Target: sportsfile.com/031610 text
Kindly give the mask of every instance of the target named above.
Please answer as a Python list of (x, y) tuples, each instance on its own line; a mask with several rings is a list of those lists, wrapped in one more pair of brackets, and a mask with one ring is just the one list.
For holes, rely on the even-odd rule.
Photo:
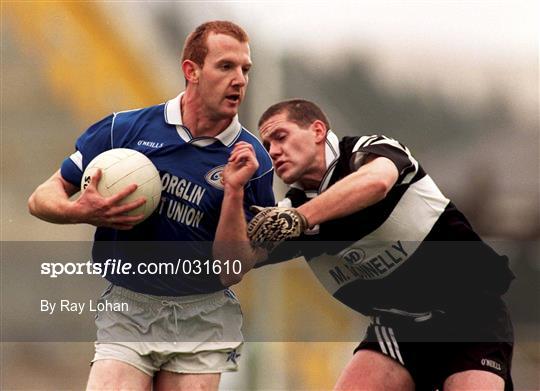
[(141, 262), (134, 264), (130, 262), (126, 262), (121, 259), (112, 259), (110, 258), (102, 263), (93, 263), (92, 261), (82, 262), (41, 262), (41, 275), (46, 275), (52, 278), (65, 275), (99, 275), (102, 277), (113, 275), (123, 275), (132, 274), (153, 275), (164, 274), (162, 275), (183, 274), (200, 275), (204, 274), (208, 275), (212, 274), (217, 275), (224, 273), (231, 274), (241, 274), (242, 264), (239, 260), (219, 260), (179, 259), (175, 262)]

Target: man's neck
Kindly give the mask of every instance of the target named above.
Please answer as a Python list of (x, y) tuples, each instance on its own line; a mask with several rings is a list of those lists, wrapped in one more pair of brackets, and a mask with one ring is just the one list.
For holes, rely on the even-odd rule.
[(304, 190), (318, 190), (326, 172), (326, 160), (324, 152), (318, 154), (311, 169), (306, 172), (299, 181), (300, 184)]
[(316, 177), (312, 177), (308, 175), (307, 175), (298, 182), (302, 187), (305, 191), (316, 190), (318, 190), (319, 187), (322, 179), (323, 178), (318, 176)]
[(180, 101), (180, 108), (182, 116), (182, 122), (184, 126), (188, 128), (193, 137), (214, 137), (222, 133), (230, 124), (233, 118), (221, 118), (223, 119), (212, 118), (206, 111), (200, 98), (186, 91)]

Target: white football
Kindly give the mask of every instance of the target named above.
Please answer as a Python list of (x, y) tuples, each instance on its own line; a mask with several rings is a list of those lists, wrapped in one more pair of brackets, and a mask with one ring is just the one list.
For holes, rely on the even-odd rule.
[(142, 197), (146, 198), (146, 203), (139, 207), (131, 211), (126, 213), (126, 215), (133, 215), (144, 214), (145, 220), (156, 209), (160, 200), (161, 192), (161, 182), (158, 170), (150, 160), (143, 154), (135, 150), (123, 148), (116, 148), (104, 152), (95, 157), (88, 165), (85, 170), (81, 182), (81, 191), (84, 191), (89, 184), (92, 176), (96, 173), (97, 169), (101, 169), (102, 175), (97, 187), (98, 192), (105, 197), (109, 197), (117, 193), (131, 184), (137, 184), (138, 186), (135, 192), (129, 195), (120, 202), (119, 205), (124, 204)]

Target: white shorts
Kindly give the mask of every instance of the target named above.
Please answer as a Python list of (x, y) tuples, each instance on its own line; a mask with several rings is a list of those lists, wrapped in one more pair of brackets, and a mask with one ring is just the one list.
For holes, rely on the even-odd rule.
[(98, 302), (101, 307), (96, 316), (97, 335), (96, 350), (93, 362), (106, 359), (113, 359), (128, 363), (151, 376), (160, 369), (180, 373), (218, 373), (237, 370), (243, 338), (241, 331), (242, 323), (242, 315), (239, 302), (233, 293), (228, 289), (214, 293), (176, 297), (164, 297), (141, 294), (116, 286), (110, 286), (101, 297)]

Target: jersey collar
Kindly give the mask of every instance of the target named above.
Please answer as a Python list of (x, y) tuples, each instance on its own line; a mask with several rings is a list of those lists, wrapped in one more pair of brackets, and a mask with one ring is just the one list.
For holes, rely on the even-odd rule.
[[(339, 158), (340, 154), (339, 145), (339, 140), (336, 134), (332, 130), (328, 130), (325, 145), (325, 157), (326, 171), (319, 187), (318, 194), (322, 193), (328, 186), (329, 182)], [(290, 186), (292, 187), (304, 190), (299, 182), (295, 182)], [(312, 193), (312, 197), (316, 195), (316, 193), (312, 191), (306, 191), (308, 198)]]
[(171, 125), (175, 125), (179, 135), (185, 142), (193, 144), (197, 146), (204, 147), (214, 143), (215, 141), (219, 141), (224, 145), (228, 147), (234, 143), (240, 134), (242, 127), (238, 119), (238, 115), (235, 115), (228, 127), (215, 137), (193, 137), (189, 129), (183, 124), (180, 104), (184, 91), (176, 97), (166, 102), (164, 112), (165, 122)]

